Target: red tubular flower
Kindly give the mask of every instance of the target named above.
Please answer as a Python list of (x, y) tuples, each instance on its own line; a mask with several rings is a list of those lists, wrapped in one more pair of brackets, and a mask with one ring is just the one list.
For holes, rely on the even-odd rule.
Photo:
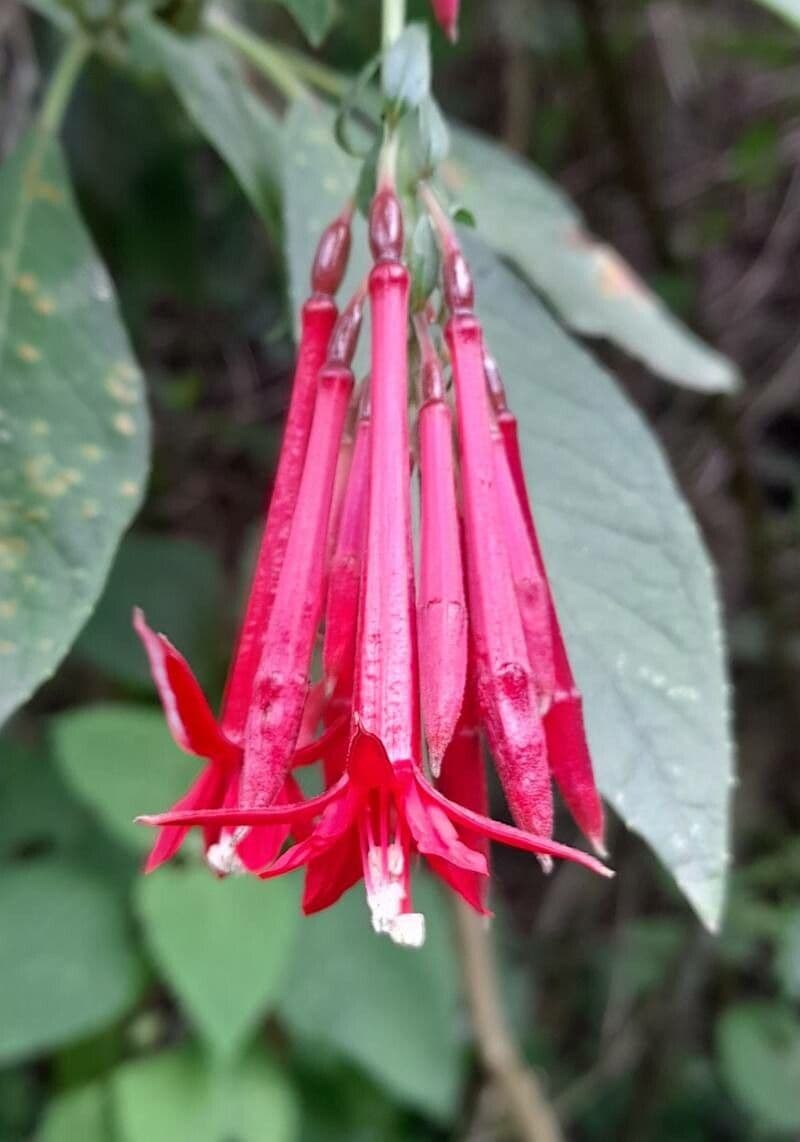
[(445, 752), (452, 738), (462, 705), (467, 668), (467, 621), (452, 445), (452, 416), (445, 399), (441, 369), (428, 335), (424, 319), (417, 317), (415, 323), (422, 354), (422, 407), (419, 414), (421, 525), (420, 552), (420, 579), (417, 607), (423, 721), (433, 775), (438, 777)]
[(289, 773), (306, 697), (312, 653), (321, 611), (328, 523), (340, 443), (354, 382), (349, 364), (360, 324), (362, 300), (359, 294), (342, 315), (331, 338), (328, 361), (318, 375), (316, 400), (306, 459), (284, 557), (262, 647), (261, 662), (255, 677), (245, 735), (244, 757), (240, 799), (243, 805), (258, 807), (271, 804)]
[(363, 545), (365, 537), (369, 480), (370, 417), (368, 394), (366, 390), (362, 397), (351, 466), (344, 496), (335, 545), (329, 573), (323, 652), (323, 666), (329, 692), (333, 693), (340, 679), (347, 688), (351, 688), (356, 642)]
[(436, 20), (451, 42), (455, 42), (458, 36), (458, 21), (460, 0), (432, 0), (432, 6)]
[(547, 603), (546, 628), (541, 611), (537, 612), (539, 639), (544, 644), (546, 633), (549, 646), (543, 646), (537, 661), (541, 664), (540, 691), (545, 699), (543, 718), (550, 769), (567, 806), (580, 829), (601, 855), (605, 855), (603, 807), (597, 788), (584, 725), (581, 694), (576, 685), (569, 661), (531, 512), (519, 445), (516, 419), (507, 406), (504, 388), (495, 362), (488, 357), (485, 362), (487, 380), (501, 435), (505, 466), (501, 459), (498, 466), (505, 467), (513, 487), (507, 491), (507, 514), (513, 518), (507, 529), (510, 544), (544, 588)]
[(318, 246), (311, 276), (312, 295), (302, 308), (301, 334), (291, 400), (271, 499), (248, 601), (227, 683), (223, 705), (222, 722), (232, 736), (241, 742), (250, 707), (252, 686), (259, 663), (267, 624), (287, 546), (305, 460), (317, 389), (317, 375), (325, 360), (329, 341), (337, 316), (337, 310), (333, 299), (346, 269), (351, 241), (351, 210), (350, 206), (325, 230)]
[[(241, 747), (231, 739), (217, 722), (198, 683), (185, 659), (164, 636), (156, 633), (146, 623), (143, 613), (137, 609), (134, 613), (134, 626), (144, 646), (172, 736), (181, 749), (202, 759), (207, 763), (189, 790), (174, 806), (174, 810), (203, 810), (230, 807), (237, 803), (242, 756)], [(319, 720), (319, 692), (318, 688), (309, 695), (294, 764), (303, 764), (324, 756), (338, 745), (344, 726), (343, 718), (315, 741), (314, 736)], [(287, 826), (279, 825), (251, 831), (245, 854), (260, 867), (278, 853), (288, 834)], [(165, 827), (160, 831), (144, 869), (149, 873), (176, 854), (191, 827)], [(205, 827), (205, 849), (210, 862), (219, 871), (229, 871), (234, 862), (223, 860), (218, 846), (223, 845), (229, 857), (233, 857), (233, 849), (219, 828)], [(291, 779), (282, 791), (283, 798), (297, 799), (298, 786)]]
[[(303, 911), (310, 912), (329, 906), (363, 875), (374, 927), (400, 943), (417, 945), (424, 936), (424, 919), (412, 909), (410, 878), (411, 858), (422, 853), (433, 871), (480, 912), (484, 910), (482, 880), (489, 874), (484, 853), (461, 838), (493, 838), (538, 854), (572, 859), (599, 872), (608, 872), (595, 859), (550, 841), (492, 821), (467, 806), (455, 804), (429, 785), (420, 769), (419, 710), (419, 676), (415, 639), (408, 461), (406, 350), (408, 275), (400, 260), (402, 228), (399, 202), (385, 187), (376, 197), (371, 213), (370, 238), (376, 262), (369, 280), (373, 333), (371, 383), (372, 419), (366, 555), (364, 559), (352, 728), (344, 775), (323, 794), (304, 803), (198, 812), (175, 812), (143, 821), (155, 825), (249, 828), (290, 823), (294, 832), (315, 826), (260, 874), (267, 878), (307, 865)], [(308, 455), (316, 456), (313, 433)]]
[(455, 383), (465, 527), (470, 620), (475, 649), (477, 691), (486, 732), (511, 812), (518, 826), (547, 837), (552, 831), (552, 800), (546, 748), (534, 678), (531, 669), (499, 511), (489, 409), (483, 370), (483, 345), (480, 325), (472, 312), (473, 299), (470, 275), (460, 251), (454, 245), (445, 254), (445, 293), (452, 316), (446, 328)]

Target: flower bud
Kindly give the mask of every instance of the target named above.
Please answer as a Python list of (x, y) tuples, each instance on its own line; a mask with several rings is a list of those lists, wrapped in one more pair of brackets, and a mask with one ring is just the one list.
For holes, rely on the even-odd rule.
[(375, 261), (399, 261), (402, 255), (404, 238), (404, 233), (402, 209), (398, 198), (392, 187), (383, 187), (375, 196), (371, 206), (369, 220), (369, 244)]
[(459, 248), (455, 247), (447, 251), (444, 262), (443, 271), (443, 284), (445, 300), (448, 308), (452, 314), (472, 312), (474, 305), (474, 288), (471, 274), (467, 262)]
[(325, 230), (318, 244), (311, 272), (311, 288), (313, 293), (333, 296), (337, 292), (346, 271), (351, 247), (351, 212), (348, 210), (333, 221)]

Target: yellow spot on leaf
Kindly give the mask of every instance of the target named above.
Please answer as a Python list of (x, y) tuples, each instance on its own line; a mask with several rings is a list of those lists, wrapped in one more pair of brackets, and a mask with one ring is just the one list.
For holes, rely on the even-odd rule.
[(12, 600), (4, 600), (0, 602), (0, 619), (8, 619), (13, 618), (17, 611), (17, 603)]
[(119, 413), (111, 419), (113, 426), (117, 432), (124, 436), (134, 436), (136, 429), (136, 424), (132, 416), (127, 413)]
[(38, 650), (43, 653), (48, 653), (54, 647), (54, 639), (45, 637), (38, 640), (37, 645)]
[(138, 399), (136, 391), (132, 389), (118, 376), (112, 373), (106, 380), (105, 387), (108, 393), (116, 400), (121, 403), (131, 405), (136, 404)]
[(48, 316), (54, 313), (56, 309), (56, 304), (54, 300), (47, 296), (40, 296), (33, 300), (33, 308), (40, 314), (44, 316)]
[(20, 291), (26, 294), (30, 294), (34, 293), (38, 285), (36, 277), (32, 274), (28, 273), (23, 273), (17, 276), (15, 284)]
[(34, 346), (28, 343), (20, 343), (16, 349), (17, 358), (27, 363), (33, 363), (38, 362), (41, 358), (41, 352)]
[(46, 508), (39, 506), (26, 510), (25, 515), (25, 519), (31, 522), (38, 523), (46, 522), (50, 517), (50, 511)]
[(15, 652), (17, 648), (16, 644), (9, 640), (0, 640), (0, 655), (9, 655)]
[(28, 549), (28, 545), (26, 541), (20, 537), (8, 537), (6, 538), (0, 538), (0, 569), (7, 571), (11, 571), (16, 569), (26, 554)]
[(21, 581), (23, 589), (27, 592), (31, 592), (39, 588), (40, 584), (39, 577), (33, 574), (28, 573), (23, 575)]
[(37, 436), (48, 436), (51, 430), (49, 423), (42, 419), (36, 419), (31, 421), (30, 428), (32, 433)]
[(64, 200), (64, 193), (56, 186), (41, 179), (34, 187), (34, 196), (53, 205), (60, 205)]
[(139, 492), (139, 486), (135, 481), (127, 480), (120, 483), (119, 490), (121, 495), (128, 498), (134, 498)]
[(80, 452), (83, 458), (93, 463), (99, 462), (104, 457), (105, 453), (103, 449), (97, 445), (93, 444), (85, 444), (80, 447)]
[(81, 514), (83, 518), (89, 520), (97, 518), (100, 513), (100, 505), (95, 499), (88, 499), (83, 502), (81, 509)]

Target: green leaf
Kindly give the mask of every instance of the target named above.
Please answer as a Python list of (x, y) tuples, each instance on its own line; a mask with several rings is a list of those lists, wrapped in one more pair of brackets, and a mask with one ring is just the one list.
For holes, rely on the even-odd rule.
[(296, 882), (282, 878), (266, 882), (251, 877), (231, 877), (221, 881), (204, 868), (168, 866), (138, 883), (136, 902), (148, 946), (160, 970), (209, 1047), (219, 1056), (230, 1056), (247, 1040), (282, 989), (294, 946), (300, 916)]
[[(114, 1075), (114, 1104), (121, 1137), (127, 1142), (296, 1142), (298, 1110), (294, 1094), (283, 1074), (263, 1052), (255, 1052), (230, 1069), (211, 1069), (195, 1051), (185, 1049), (168, 1052), (123, 1066)], [(228, 969), (233, 977), (236, 972), (236, 946), (228, 946)]]
[(800, 27), (800, 0), (759, 0), (759, 3), (794, 25)]
[(537, 524), (575, 674), (584, 695), (589, 738), (601, 791), (631, 828), (647, 839), (706, 924), (716, 929), (721, 914), (728, 861), (729, 799), (732, 771), (728, 689), (719, 610), (710, 563), (695, 525), (652, 434), (606, 373), (552, 321), (534, 294), (475, 239), (466, 235), (464, 245), (475, 275), (478, 304), (488, 343), (499, 362), (511, 405), (519, 418), (520, 437)]
[(791, 999), (800, 1000), (800, 907), (794, 907), (786, 915), (776, 951), (776, 968), (784, 994)]
[(103, 823), (115, 838), (136, 852), (147, 853), (154, 840), (153, 831), (133, 823), (137, 814), (166, 810), (182, 795), (197, 776), (203, 763), (179, 750), (171, 740), (162, 711), (133, 705), (109, 704), (83, 708), (60, 715), (52, 723), (53, 751), (61, 773), (72, 790)]
[[(491, 350), (498, 359), (517, 418), (537, 523), (577, 679), (584, 693), (590, 743), (602, 791), (626, 821), (652, 846), (705, 922), (714, 928), (720, 920), (727, 866), (728, 807), (732, 768), (728, 692), (718, 607), (710, 564), (691, 516), (647, 427), (607, 374), (551, 318), (532, 290), (469, 234), (463, 240), (474, 271), (478, 301)], [(298, 311), (321, 219), (334, 215), (337, 197), (315, 182), (313, 205), (304, 170), (334, 170), (337, 183), (346, 183), (352, 164), (329, 144), (326, 158), (324, 120), (318, 112), (294, 107), (287, 125), (286, 236), (293, 306)], [(360, 280), (366, 263), (354, 253), (350, 270), (354, 284)]]
[(400, 1100), (444, 1122), (450, 1119), (456, 1107), (463, 1074), (463, 1053), (459, 1029), (456, 959), (444, 898), (429, 881), (420, 879), (414, 886), (414, 906), (426, 914), (427, 940), (422, 950), (401, 949), (376, 936), (370, 923), (362, 886), (358, 886), (333, 908), (306, 919), (279, 1011), (294, 1032), (312, 1042), (336, 1048), (354, 1060)]
[(718, 1022), (716, 1033), (718, 1055), (722, 1073), (731, 1092), (738, 1102), (752, 1113), (761, 1124), (774, 1130), (794, 1132), (800, 1130), (800, 1020), (791, 1008), (767, 1002), (741, 1003), (728, 1009)]
[(0, 168), (0, 519), (0, 723), (54, 671), (88, 617), (104, 583), (116, 545), (141, 499), (147, 468), (148, 424), (141, 377), (119, 317), (112, 285), (77, 212), (58, 143), (35, 128)]
[(441, 174), (452, 193), (476, 216), (480, 235), (498, 252), (513, 261), (571, 328), (583, 335), (606, 338), (644, 362), (657, 375), (684, 386), (708, 392), (732, 390), (739, 380), (735, 366), (693, 335), (636, 276), (615, 251), (589, 236), (579, 213), (563, 193), (538, 170), (477, 133), (461, 128), (452, 131), (451, 155)]
[(69, 798), (68, 791), (43, 748), (32, 749), (4, 736), (0, 741), (0, 858), (4, 859), (27, 846), (57, 845), (62, 847), (78, 839), (86, 824), (85, 813)]
[(431, 82), (431, 65), (428, 26), (421, 23), (413, 23), (406, 26), (403, 32), (392, 44), (384, 57), (381, 76), (383, 92), (387, 100), (399, 110), (419, 107), (430, 94)]
[(337, 16), (337, 6), (335, 0), (280, 0), (280, 2), (292, 15), (313, 47), (319, 47), (325, 38)]
[(68, 10), (61, 0), (24, 0), (25, 5), (51, 21), (65, 33), (74, 32), (78, 27), (78, 23), (74, 13)]
[(59, 1096), (47, 1107), (41, 1127), (37, 1137), (37, 1142), (85, 1142), (110, 1142), (115, 1136), (111, 1127), (113, 1123), (113, 1109), (110, 1102), (110, 1092), (102, 1083), (93, 1083)]
[(199, 680), (209, 694), (213, 693), (219, 665), (219, 648), (221, 644), (223, 583), (219, 561), (210, 549), (193, 541), (133, 532), (121, 545), (100, 602), (76, 646), (79, 655), (120, 682), (154, 691), (145, 652), (131, 625), (133, 604), (142, 608), (151, 626), (165, 634), (187, 659)]
[(126, 919), (120, 901), (103, 885), (83, 872), (52, 859), (5, 867), (0, 883), (0, 914), (3, 920), (0, 930), (0, 1064), (5, 1064), (39, 1054), (107, 1025), (124, 1014), (136, 998), (142, 976), (130, 942)]
[(225, 45), (206, 35), (181, 36), (171, 31), (161, 23), (135, 13), (128, 20), (133, 50), (147, 62), (158, 66), (197, 128), (228, 165), (255, 209), (269, 228), (274, 228), (277, 216), (276, 191), (281, 159), (280, 131), (273, 114), (250, 91), (236, 55)]

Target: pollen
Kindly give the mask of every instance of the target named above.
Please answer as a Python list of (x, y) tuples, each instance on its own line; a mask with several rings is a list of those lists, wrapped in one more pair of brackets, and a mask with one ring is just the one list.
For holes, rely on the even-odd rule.
[(29, 343), (20, 343), (16, 349), (16, 354), (19, 359), (26, 363), (37, 363), (41, 358), (41, 351)]

